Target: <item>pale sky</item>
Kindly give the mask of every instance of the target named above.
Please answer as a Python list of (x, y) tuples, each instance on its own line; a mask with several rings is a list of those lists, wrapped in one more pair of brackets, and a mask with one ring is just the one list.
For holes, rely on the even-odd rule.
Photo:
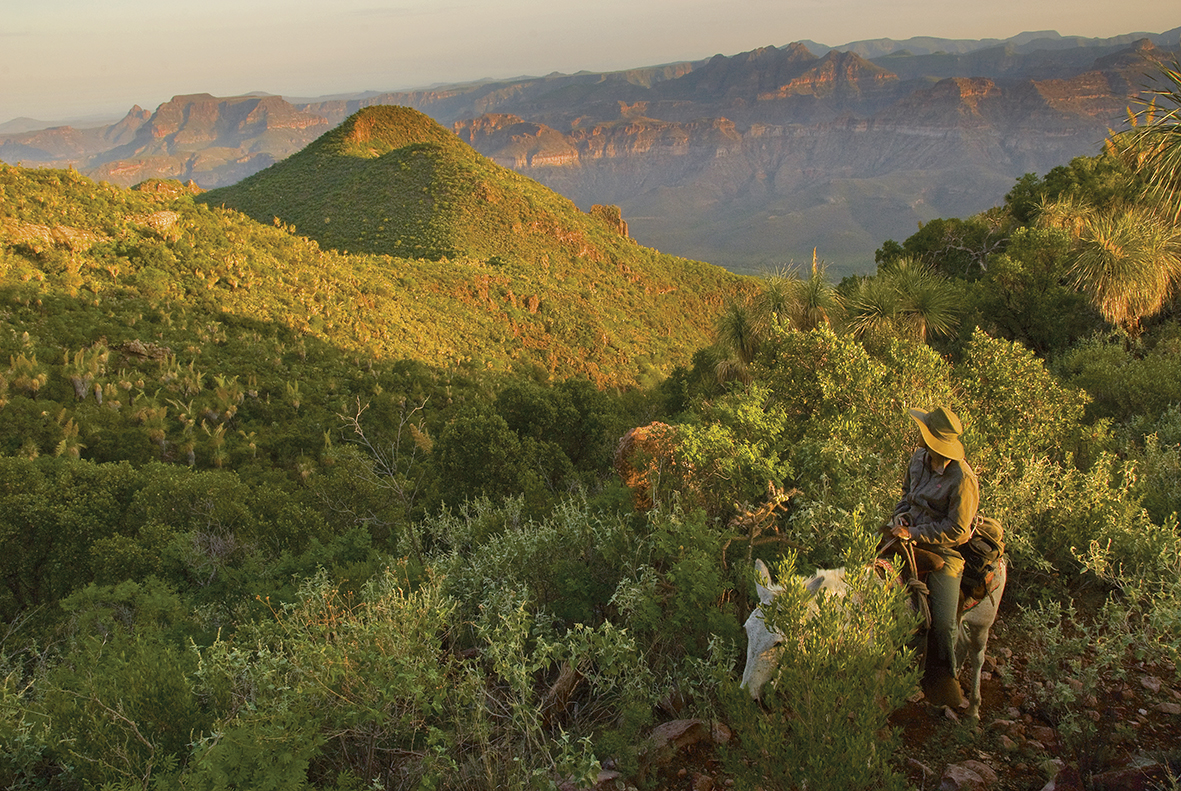
[(605, 71), (701, 58), (808, 39), (832, 46), (869, 38), (1006, 38), (1025, 31), (1056, 30), (1063, 35), (1105, 37), (1135, 32), (1159, 33), (1181, 25), (1181, 7), (1172, 0), (827, 0), (368, 0), (0, 0), (0, 123), (22, 116), (51, 121), (98, 113), (121, 114), (137, 104), (151, 111), (175, 95), (194, 93), (233, 96), (258, 91), (295, 97), (402, 89), (438, 83), (586, 70)]

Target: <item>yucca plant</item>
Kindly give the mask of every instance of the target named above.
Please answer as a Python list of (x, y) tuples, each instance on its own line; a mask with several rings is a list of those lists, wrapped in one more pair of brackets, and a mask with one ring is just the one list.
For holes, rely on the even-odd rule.
[(899, 295), (897, 320), (900, 326), (912, 337), (925, 342), (929, 335), (951, 336), (958, 325), (959, 309), (959, 296), (954, 285), (931, 268), (919, 262), (903, 259), (895, 264), (890, 278)]
[(849, 302), (846, 313), (846, 327), (858, 338), (886, 333), (912, 337), (925, 342), (930, 335), (948, 336), (956, 332), (959, 316), (959, 296), (954, 285), (927, 265), (904, 257), (893, 263), (876, 276), (860, 281)]
[(1083, 219), (1078, 237), (1079, 253), (1070, 271), (1075, 285), (1090, 296), (1092, 302), (1108, 321), (1136, 335), (1141, 319), (1157, 314), (1170, 298), (1181, 276), (1181, 230), (1178, 226), (1161, 222), (1151, 208), (1127, 207), (1114, 213), (1089, 215)]
[(744, 365), (749, 365), (757, 355), (759, 344), (759, 329), (753, 312), (748, 305), (740, 302), (731, 302), (718, 319), (716, 334), (718, 344), (732, 353), (735, 358)]
[(1181, 221), (1181, 61), (1174, 59), (1170, 64), (1161, 66), (1159, 73), (1153, 77), (1154, 87), (1148, 88), (1138, 100), (1139, 110), (1129, 113), (1129, 130), (1114, 136), (1109, 143), (1109, 149), (1140, 175), (1146, 182), (1148, 189), (1147, 194), (1163, 216), (1175, 224)]
[(842, 302), (834, 286), (827, 280), (825, 266), (816, 256), (814, 251), (810, 274), (806, 278), (801, 276), (798, 270), (782, 269), (765, 278), (762, 291), (756, 298), (755, 305), (756, 323), (760, 330), (767, 330), (776, 322), (787, 322), (793, 328), (805, 331), (813, 329), (823, 324), (830, 325), (841, 312)]
[(899, 294), (890, 281), (883, 277), (866, 277), (859, 280), (851, 298), (847, 301), (846, 326), (858, 340), (884, 333), (892, 333), (894, 327), (893, 320), (898, 308)]

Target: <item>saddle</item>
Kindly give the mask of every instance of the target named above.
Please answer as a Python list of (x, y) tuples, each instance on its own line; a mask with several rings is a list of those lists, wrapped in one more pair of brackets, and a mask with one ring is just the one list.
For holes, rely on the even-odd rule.
[[(956, 548), (964, 560), (964, 570), (961, 578), (959, 614), (987, 596), (994, 586), (997, 568), (1005, 549), (1003, 527), (997, 519), (977, 514), (969, 540)], [(925, 580), (929, 573), (941, 569), (946, 561), (939, 555), (914, 544), (897, 540), (889, 532), (889, 525), (882, 528), (883, 536), (879, 543), (877, 555), (879, 559), (903, 556), (911, 577), (921, 582), (921, 586), (909, 579), (907, 585), (926, 596)]]
[(977, 514), (969, 540), (958, 548), (965, 561), (965, 567), (961, 583), (961, 590), (966, 598), (978, 601), (988, 595), (1005, 548), (1003, 527), (999, 521), (993, 518)]
[[(963, 702), (962, 691), (956, 678), (956, 669), (947, 667), (943, 662), (928, 663), (930, 648), (928, 643), (932, 621), (926, 579), (931, 572), (942, 568), (946, 561), (940, 555), (917, 546), (911, 541), (903, 541), (894, 537), (885, 526), (878, 548), (878, 563), (885, 565), (890, 576), (902, 580), (910, 592), (923, 623), (921, 636), (923, 673), (921, 685), (925, 698), (934, 705), (956, 708)], [(964, 558), (965, 568), (960, 584), (957, 620), (989, 594), (1003, 548), (1002, 535), (999, 522), (990, 519), (987, 530), (981, 529), (981, 521), (986, 517), (977, 517), (969, 542), (956, 548)], [(895, 571), (889, 558), (899, 556), (903, 558), (901, 571)]]

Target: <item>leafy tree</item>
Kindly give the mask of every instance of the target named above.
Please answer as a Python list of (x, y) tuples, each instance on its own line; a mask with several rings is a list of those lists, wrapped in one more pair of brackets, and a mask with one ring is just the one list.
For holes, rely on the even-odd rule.
[(192, 678), (198, 662), (184, 639), (194, 633), (187, 621), (188, 610), (175, 592), (154, 579), (143, 585), (131, 582), (102, 587), (90, 586), (63, 601), (63, 609), (71, 615), (70, 660), (49, 666), (31, 709), (44, 722), (53, 724), (41, 735), (66, 769), (64, 773), (93, 787), (119, 783), (148, 788), (155, 779), (175, 771), (187, 758), (190, 742), (204, 734), (215, 719), (196, 694)]
[(978, 326), (996, 336), (1019, 342), (1043, 356), (1063, 351), (1081, 338), (1101, 328), (1101, 318), (1091, 306), (1087, 297), (1070, 285), (1068, 274), (1071, 261), (1072, 240), (1067, 232), (1057, 228), (1024, 227), (1014, 230), (1005, 252), (994, 257), (987, 274), (969, 286), (966, 295), (963, 328), (968, 331)]
[(922, 224), (919, 230), (900, 245), (891, 239), (875, 252), (875, 261), (878, 265), (879, 272), (905, 259), (919, 261), (949, 277), (977, 277), (987, 270), (992, 256), (1002, 251), (1007, 243), (1008, 223), (996, 210), (964, 220), (956, 218), (930, 220)]
[(1082, 205), (1105, 209), (1124, 204), (1133, 199), (1138, 189), (1134, 173), (1117, 157), (1105, 152), (1097, 156), (1077, 157), (1067, 164), (1053, 168), (1043, 178), (1031, 173), (1020, 177), (1005, 198), (1005, 207), (1018, 223), (1027, 224), (1035, 222), (1045, 207), (1071, 199)]
[(575, 469), (585, 473), (601, 471), (609, 462), (616, 442), (623, 432), (617, 412), (609, 397), (586, 380), (567, 379), (548, 387), (521, 378), (507, 383), (496, 395), (495, 408), (520, 438), (529, 437), (536, 441), (553, 443)]
[(5, 619), (13, 618), (24, 609), (49, 606), (94, 578), (92, 548), (93, 542), (129, 530), (124, 520), (135, 494), (143, 487), (144, 477), (127, 464), (98, 466), (64, 457), (29, 459), (0, 457), (0, 568), (4, 582), (0, 602)]
[(441, 430), (433, 449), (441, 481), (446, 486), (446, 499), (456, 503), (482, 496), (499, 499), (521, 491), (523, 470), (521, 439), (501, 416), (487, 407), (464, 409)]

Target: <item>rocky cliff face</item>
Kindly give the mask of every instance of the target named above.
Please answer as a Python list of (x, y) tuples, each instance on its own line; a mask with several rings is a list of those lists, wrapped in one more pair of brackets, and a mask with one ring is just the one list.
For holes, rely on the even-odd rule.
[[(644, 243), (744, 271), (806, 260), (814, 246), (841, 272), (871, 269), (873, 250), (887, 238), (906, 238), (920, 222), (939, 216), (964, 216), (998, 204), (1015, 179), (1026, 172), (1044, 172), (1076, 156), (1096, 153), (1108, 130), (1119, 126), (1135, 89), (1133, 75), (1148, 72), (1157, 53), (1144, 41), (1095, 60), (1085, 70), (1063, 79), (960, 77), (901, 81), (894, 73), (852, 54), (831, 52), (819, 59), (794, 48), (768, 48), (732, 58), (715, 57), (689, 75), (651, 89), (642, 102), (616, 102), (613, 118), (602, 104), (562, 129), (514, 117), (506, 128), (483, 118), (456, 124), (457, 131), (479, 149), (585, 205), (608, 202), (622, 206), (634, 236)], [(476, 127), (491, 130), (479, 136), (465, 132)]]
[(1109, 128), (1116, 128), (1154, 61), (1168, 56), (1148, 40), (1065, 43), (1044, 34), (1031, 34), (987, 47), (917, 47), (915, 56), (876, 42), (857, 51), (815, 53), (800, 43), (703, 60), (606, 74), (580, 73), (294, 104), (273, 96), (218, 98), (205, 94), (177, 97), (151, 113), (135, 108), (121, 123), (98, 130), (55, 129), (0, 137), (0, 159), (78, 168), (92, 176), (128, 185), (150, 177), (190, 178), (205, 188), (233, 183), (293, 153), (362, 107), (386, 104), (408, 105), (449, 126), (476, 150), (565, 194), (585, 209), (596, 204), (621, 206), (635, 239), (664, 250), (748, 271), (810, 258), (813, 246), (840, 272), (871, 269), (873, 250), (887, 238), (905, 238), (927, 218), (970, 214), (996, 204), (1020, 174), (1045, 171), (1076, 156), (1096, 153)]
[(0, 137), (0, 160), (12, 163), (23, 161), (30, 165), (41, 165), (55, 167), (77, 166), (84, 163), (94, 152), (108, 150), (125, 144), (133, 139), (138, 131), (151, 117), (151, 113), (136, 106), (118, 123), (105, 127), (80, 129), (64, 126)]
[(327, 119), (299, 111), (278, 96), (218, 98), (205, 94), (176, 97), (164, 104), (138, 129), (133, 140), (91, 158), (88, 171), (95, 177), (123, 184), (135, 183), (146, 178), (175, 178), (195, 181), (205, 188), (233, 183), (293, 153), (330, 128)]
[(80, 130), (64, 127), (0, 138), (0, 160), (53, 167), (75, 167), (95, 178), (127, 186), (149, 178), (193, 179), (204, 188), (233, 183), (300, 149), (331, 127), (325, 118), (298, 110), (278, 96), (218, 98), (205, 94), (175, 97), (152, 113), (135, 106), (120, 123), (97, 129)]

